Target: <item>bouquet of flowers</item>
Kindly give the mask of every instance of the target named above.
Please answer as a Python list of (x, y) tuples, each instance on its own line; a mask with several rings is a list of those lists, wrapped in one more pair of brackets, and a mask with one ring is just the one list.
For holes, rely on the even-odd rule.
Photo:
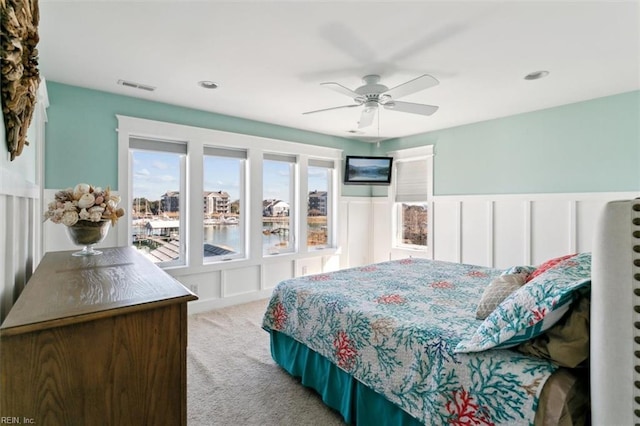
[(106, 220), (110, 220), (112, 225), (116, 224), (117, 220), (125, 214), (125, 209), (117, 207), (121, 200), (119, 195), (111, 194), (109, 187), (103, 190), (101, 187), (95, 187), (85, 183), (81, 183), (72, 188), (56, 192), (55, 196), (55, 200), (48, 204), (48, 209), (44, 214), (44, 220), (50, 219), (53, 223), (61, 223), (69, 227), (74, 225), (79, 221), (83, 221), (98, 222)]

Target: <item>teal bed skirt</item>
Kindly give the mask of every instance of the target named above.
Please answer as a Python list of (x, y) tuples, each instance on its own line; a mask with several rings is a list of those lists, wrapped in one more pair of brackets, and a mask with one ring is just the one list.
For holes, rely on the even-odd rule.
[(422, 425), (422, 423), (398, 407), (383, 396), (375, 392), (332, 363), (324, 357), (288, 336), (272, 330), (271, 335), (271, 353), (275, 362), (293, 376), (301, 379), (302, 384), (317, 391), (326, 405), (340, 412), (343, 417), (348, 424), (358, 425), (415, 426)]

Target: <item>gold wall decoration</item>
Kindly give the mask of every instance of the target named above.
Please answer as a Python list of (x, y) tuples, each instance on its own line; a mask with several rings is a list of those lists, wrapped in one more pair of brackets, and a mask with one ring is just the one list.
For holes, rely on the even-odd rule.
[(12, 161), (21, 154), (24, 145), (28, 145), (26, 138), (27, 133), (33, 114), (37, 98), (37, 92), (40, 80), (38, 66), (38, 52), (36, 47), (39, 40), (38, 31), (39, 14), (38, 0), (0, 0), (0, 19), (1, 29), (0, 34), (1, 84), (2, 110), (4, 118), (7, 145)]

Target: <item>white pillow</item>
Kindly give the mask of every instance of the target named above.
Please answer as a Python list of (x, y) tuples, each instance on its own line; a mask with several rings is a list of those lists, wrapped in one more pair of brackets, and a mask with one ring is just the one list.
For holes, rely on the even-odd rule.
[(476, 314), (476, 318), (483, 320), (507, 297), (512, 293), (517, 290), (525, 283), (526, 275), (524, 274), (508, 274), (495, 277), (485, 289), (477, 308)]

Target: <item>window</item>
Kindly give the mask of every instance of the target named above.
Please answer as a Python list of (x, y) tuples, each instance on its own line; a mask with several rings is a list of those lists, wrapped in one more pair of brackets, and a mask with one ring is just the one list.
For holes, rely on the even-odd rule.
[(184, 192), (186, 144), (182, 143), (132, 138), (130, 142), (132, 203), (130, 207), (133, 245), (155, 263), (161, 263), (166, 265), (184, 264), (185, 250), (184, 236), (185, 222), (185, 213)]
[(329, 160), (324, 160), (310, 159), (308, 163), (308, 172), (307, 223), (307, 238), (306, 243), (309, 250), (318, 249), (332, 246), (330, 229), (332, 229), (333, 207), (332, 203), (333, 197), (334, 162)]
[(429, 249), (430, 231), (429, 207), (432, 191), (432, 147), (428, 146), (398, 151), (394, 155), (396, 159), (395, 164), (394, 202), (395, 232), (394, 245), (400, 248)]
[(428, 225), (428, 205), (425, 203), (397, 203), (399, 222), (397, 227), (399, 234), (396, 239), (400, 245), (419, 246), (427, 247)]
[(244, 257), (245, 249), (245, 201), (245, 192), (244, 188), (245, 176), (246, 151), (211, 147), (205, 146), (203, 158), (203, 255), (206, 262)]
[[(293, 259), (307, 256), (307, 251), (335, 248), (337, 221), (335, 217), (338, 169), (334, 168), (342, 157), (342, 150), (296, 143), (118, 115), (118, 192), (133, 214), (116, 231), (118, 245), (135, 245), (161, 267), (172, 267), (174, 276), (197, 274), (243, 267), (242, 261), (252, 266), (270, 262), (273, 254), (287, 255)], [(326, 209), (326, 217), (319, 215)]]
[(277, 154), (265, 154), (263, 162), (263, 197), (262, 212), (263, 254), (277, 254), (294, 251), (295, 231), (294, 221), (295, 215), (295, 173), (296, 157)]

